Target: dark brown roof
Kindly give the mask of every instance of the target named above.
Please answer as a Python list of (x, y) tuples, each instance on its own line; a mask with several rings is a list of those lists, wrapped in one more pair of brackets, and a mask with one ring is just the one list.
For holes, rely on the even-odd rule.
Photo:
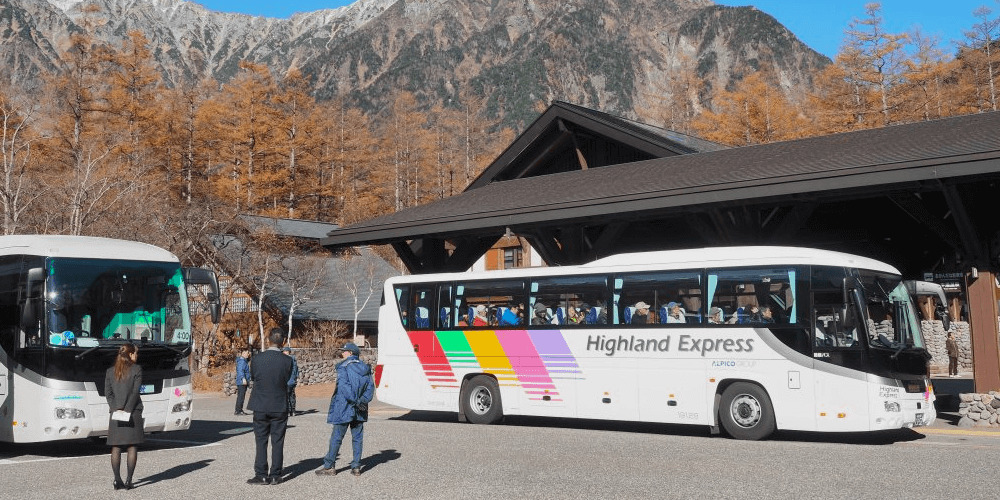
[(693, 207), (771, 197), (832, 196), (838, 191), (881, 190), (886, 186), (1000, 172), (1000, 111), (778, 143), (675, 156), (599, 168), (494, 182), (458, 195), (333, 231), (321, 242), (329, 247), (408, 240), (429, 235), (489, 234), (524, 225), (620, 216), (625, 213), (672, 210), (689, 210)]
[(467, 190), (476, 189), (497, 181), (524, 177), (560, 171), (580, 169), (577, 158), (577, 151), (587, 158), (591, 168), (648, 159), (726, 149), (726, 146), (696, 137), (630, 120), (565, 102), (556, 101), (521, 134), (471, 183)]

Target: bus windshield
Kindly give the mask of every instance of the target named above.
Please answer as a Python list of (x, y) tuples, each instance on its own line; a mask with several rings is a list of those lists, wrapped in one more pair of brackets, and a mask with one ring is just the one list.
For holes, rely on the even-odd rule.
[(179, 263), (94, 259), (49, 258), (46, 266), (45, 313), (49, 345), (88, 347), (98, 346), (101, 339), (142, 339), (170, 344), (189, 343), (191, 331), (186, 293)]
[(924, 345), (914, 305), (908, 292), (898, 276), (879, 274), (870, 274), (862, 273), (861, 279), (863, 284), (867, 303), (866, 313), (870, 344), (874, 347), (893, 348), (922, 348)]

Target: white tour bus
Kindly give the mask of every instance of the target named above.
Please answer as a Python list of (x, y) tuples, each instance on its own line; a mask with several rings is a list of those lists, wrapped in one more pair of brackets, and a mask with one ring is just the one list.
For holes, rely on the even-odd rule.
[(626, 254), (604, 258), (586, 265), (487, 272), (403, 276), (386, 281), (379, 319), (379, 344), (376, 382), (379, 400), (409, 409), (457, 411), (461, 421), (496, 423), (505, 415), (531, 415), (706, 425), (740, 439), (761, 439), (778, 429), (832, 432), (867, 431), (928, 425), (935, 420), (934, 395), (928, 379), (928, 355), (921, 338), (916, 310), (896, 268), (875, 260), (831, 251), (785, 247), (732, 247)]
[(146, 432), (181, 430), (190, 428), (192, 392), (188, 359), (191, 331), (186, 285), (208, 285), (208, 305), (215, 322), (218, 318), (218, 285), (214, 272), (198, 268), (182, 268), (176, 256), (161, 248), (137, 242), (88, 237), (33, 235), (25, 236), (0, 236), (0, 442), (33, 442), (106, 436), (110, 412), (104, 394), (105, 370), (112, 365), (121, 344), (132, 341), (139, 349), (138, 362), (143, 369), (141, 394)]

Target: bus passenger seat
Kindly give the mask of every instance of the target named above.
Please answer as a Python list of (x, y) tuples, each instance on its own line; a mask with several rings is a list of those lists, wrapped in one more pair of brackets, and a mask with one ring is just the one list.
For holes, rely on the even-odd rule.
[(416, 328), (429, 328), (430, 324), (429, 317), (429, 310), (425, 307), (417, 307), (415, 313), (416, 311), (416, 315), (415, 324)]

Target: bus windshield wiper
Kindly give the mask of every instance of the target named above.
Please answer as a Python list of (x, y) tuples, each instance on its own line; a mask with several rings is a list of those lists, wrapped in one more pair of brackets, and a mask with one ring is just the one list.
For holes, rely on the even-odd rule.
[(181, 349), (178, 349), (164, 343), (159, 344), (154, 344), (160, 346), (175, 352), (181, 356), (185, 356), (189, 353), (191, 349), (191, 345), (189, 344), (185, 347)]
[(92, 347), (91, 347), (84, 351), (76, 355), (75, 358), (76, 360), (80, 360), (87, 355), (93, 351), (101, 347), (101, 345), (96, 345)]

